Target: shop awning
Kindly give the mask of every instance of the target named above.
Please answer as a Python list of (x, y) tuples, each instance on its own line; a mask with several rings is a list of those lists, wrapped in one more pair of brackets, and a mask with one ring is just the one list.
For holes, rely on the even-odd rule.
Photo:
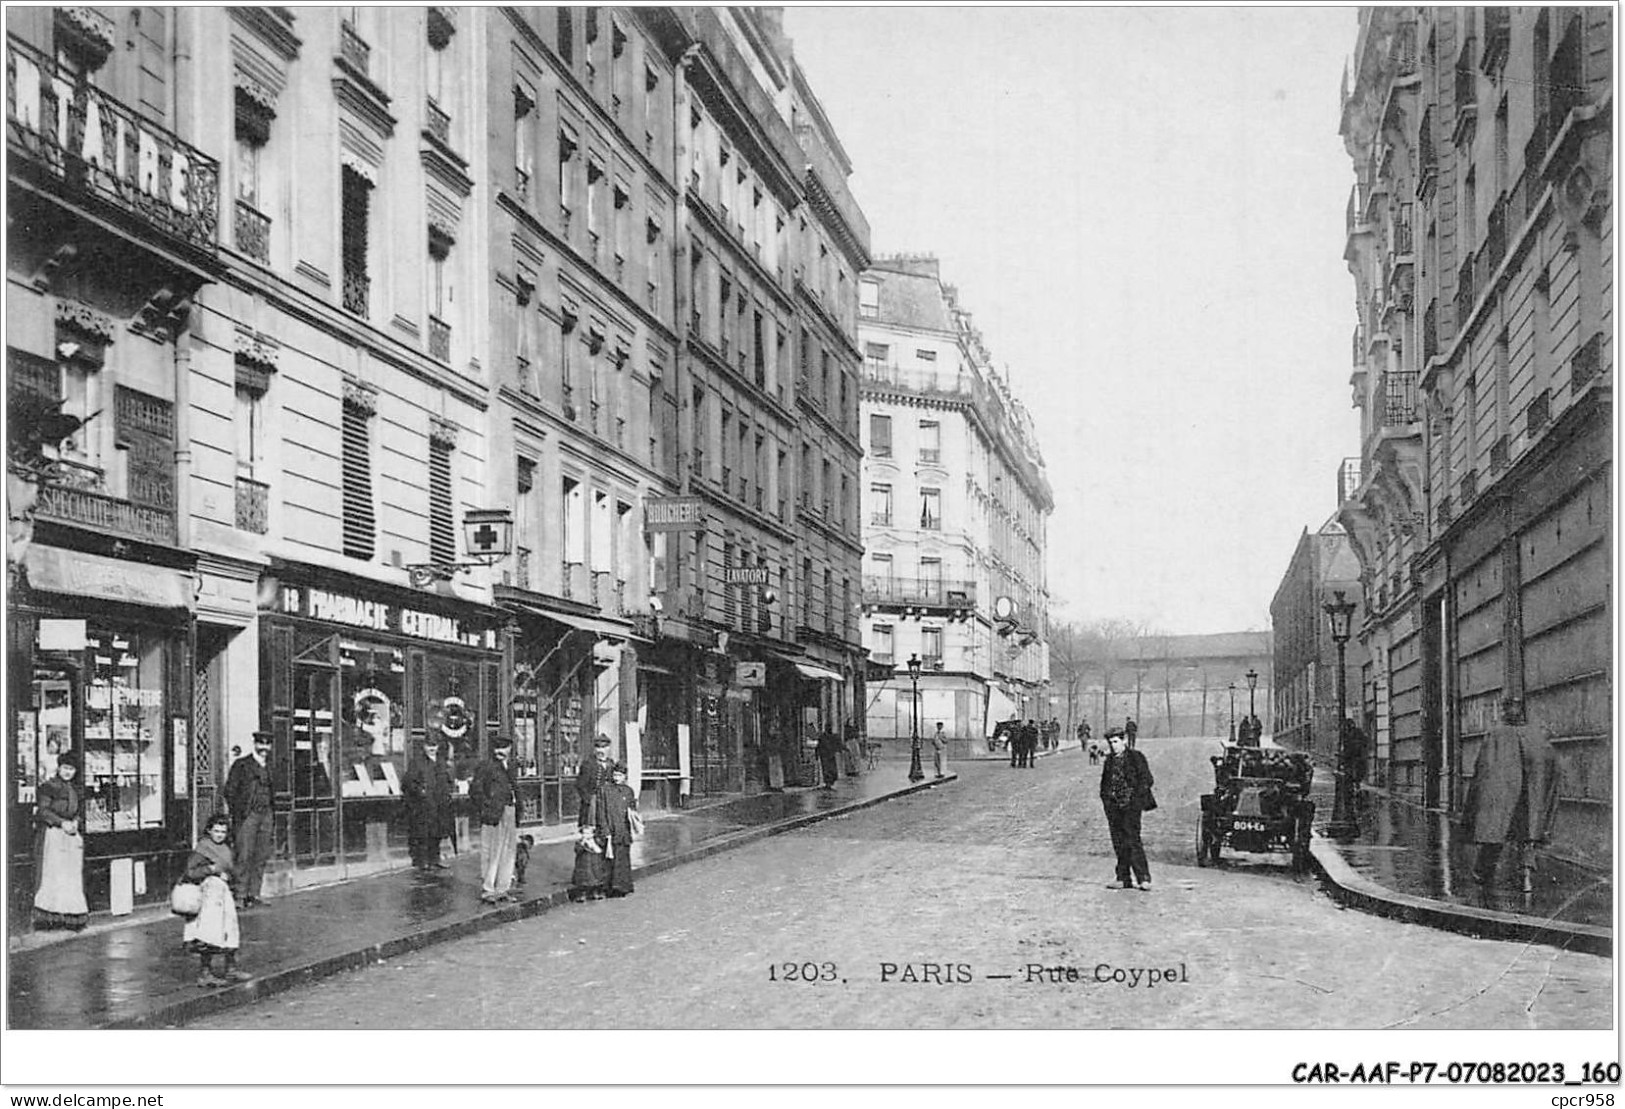
[(826, 680), (838, 682), (844, 682), (843, 676), (837, 672), (805, 662), (796, 661), (792, 664), (804, 677), (814, 680)]
[(531, 615), (542, 617), (565, 625), (573, 629), (592, 633), (601, 639), (624, 641), (650, 642), (635, 634), (629, 625), (597, 617), (556, 611), (518, 601), (508, 600), (507, 605)]
[(41, 545), (32, 545), (26, 550), (25, 561), (29, 584), (38, 591), (88, 597), (165, 609), (192, 609), (197, 588), (191, 574), (179, 570)]

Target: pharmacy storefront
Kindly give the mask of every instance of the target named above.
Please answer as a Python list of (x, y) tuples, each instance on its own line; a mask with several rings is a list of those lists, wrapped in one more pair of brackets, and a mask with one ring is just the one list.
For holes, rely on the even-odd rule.
[[(401, 782), (429, 734), (454, 752), (461, 779), (507, 724), (510, 637), (507, 613), (430, 592), (394, 588), (324, 569), (285, 563), (260, 584), (261, 726), (273, 734), (274, 860), (267, 873), (267, 891), (280, 892), (315, 883), (356, 877), (407, 864), (408, 856)], [(465, 819), (457, 847), (468, 851)]]

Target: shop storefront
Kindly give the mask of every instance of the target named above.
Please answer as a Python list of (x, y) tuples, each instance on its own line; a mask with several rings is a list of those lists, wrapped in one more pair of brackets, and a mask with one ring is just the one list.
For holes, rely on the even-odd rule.
[(591, 757), (594, 737), (609, 736), (616, 759), (627, 758), (628, 726), (637, 723), (638, 648), (646, 643), (634, 633), (630, 622), (539, 594), (511, 587), (497, 587), (497, 599), (516, 621), (514, 700), (515, 757), (520, 771), (521, 823), (561, 824), (576, 821), (579, 811), (574, 782), (583, 759)]
[[(408, 857), (401, 780), (431, 732), (455, 752), (458, 778), (466, 779), (474, 761), (488, 753), (491, 738), (508, 726), (510, 637), (506, 612), (422, 591), (398, 589), (324, 569), (280, 562), (260, 584), (261, 726), (273, 733), (274, 861), (266, 876), (270, 892), (361, 875), (406, 864)], [(461, 850), (468, 850), (466, 820), (462, 822)]]
[(40, 782), (55, 775), (58, 757), (71, 754), (79, 759), (85, 888), (91, 911), (128, 912), (135, 905), (164, 898), (194, 839), (190, 798), (190, 631), (194, 586), (192, 573), (179, 551), (152, 552), (170, 565), (140, 562), (40, 544), (27, 550), (25, 583), (14, 590), (8, 607), (9, 755), (9, 828), (10, 904), (14, 920), (27, 920), (37, 876), (32, 856), (34, 795)]

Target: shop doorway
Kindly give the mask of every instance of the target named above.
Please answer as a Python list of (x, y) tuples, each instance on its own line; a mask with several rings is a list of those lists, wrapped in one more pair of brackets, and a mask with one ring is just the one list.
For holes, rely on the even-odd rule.
[(302, 659), (295, 662), (293, 712), (288, 732), (278, 731), (274, 750), (277, 772), (277, 839), (296, 868), (337, 865), (340, 848), (335, 756), (335, 702), (338, 668)]

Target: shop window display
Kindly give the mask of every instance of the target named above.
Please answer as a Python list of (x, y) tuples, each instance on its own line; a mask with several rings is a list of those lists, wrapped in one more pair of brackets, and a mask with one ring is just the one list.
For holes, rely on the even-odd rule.
[(163, 827), (164, 820), (163, 771), (163, 706), (164, 644), (160, 639), (131, 632), (91, 629), (88, 636), (88, 664), (84, 686), (84, 751), (85, 827), (86, 833), (114, 832)]

